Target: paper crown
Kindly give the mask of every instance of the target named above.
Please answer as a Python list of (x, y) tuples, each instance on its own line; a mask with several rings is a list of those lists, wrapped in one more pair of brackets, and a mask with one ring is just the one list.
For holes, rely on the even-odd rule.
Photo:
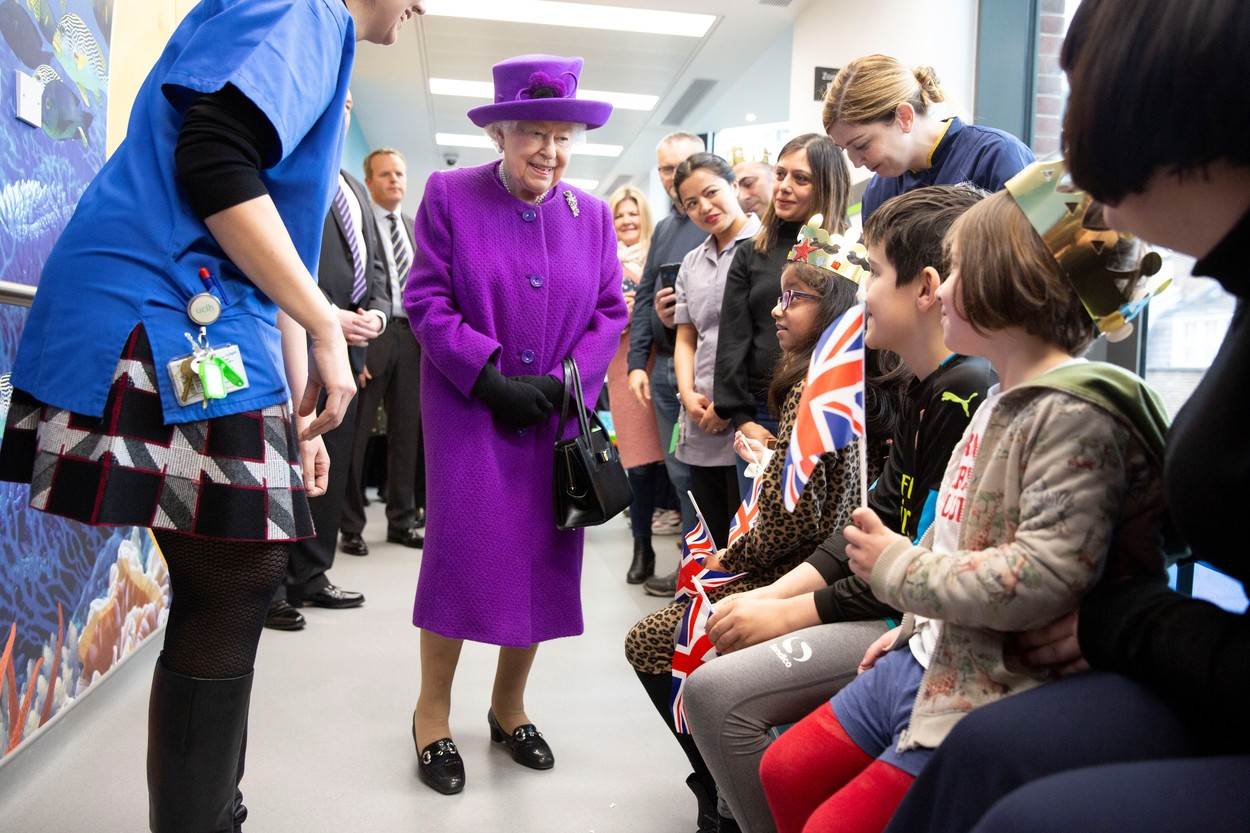
[(1062, 160), (1033, 162), (1006, 183), (1006, 189), (1042, 239), (1060, 267), (1076, 289), (1084, 305), (1100, 330), (1111, 341), (1122, 341), (1134, 332), (1132, 322), (1152, 298), (1172, 284), (1170, 276), (1159, 274), (1163, 264), (1162, 257), (1133, 236), (1110, 229), (1104, 218), (1103, 206), (1073, 184), (1067, 174)]
[(801, 229), (795, 246), (790, 250), (787, 260), (793, 263), (803, 263), (838, 275), (861, 286), (869, 274), (867, 251), (862, 244), (852, 242), (839, 234), (832, 234), (823, 227), (824, 216), (817, 213)]

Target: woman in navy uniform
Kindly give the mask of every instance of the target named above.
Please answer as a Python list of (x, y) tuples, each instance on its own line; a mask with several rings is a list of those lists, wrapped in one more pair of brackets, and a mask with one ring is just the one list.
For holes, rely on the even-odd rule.
[[(31, 483), (30, 506), (88, 524), (152, 527), (169, 569), (173, 595), (163, 652), (155, 670), (150, 705), (147, 763), (152, 831), (238, 831), (246, 814), (237, 787), (242, 774), (252, 669), (267, 604), (284, 573), (288, 543), (313, 535), (307, 499), (324, 491), (329, 462), (319, 435), (338, 424), (355, 390), (337, 317), (315, 284), (323, 221), (329, 208), (341, 154), (343, 109), (357, 40), (393, 44), (399, 25), (424, 10), (418, 0), (204, 0), (182, 21), (137, 96), (125, 141), (96, 177), (46, 262), (12, 373), (15, 392), (0, 453), (0, 478)], [(324, 390), (326, 407), (314, 416), (315, 403)]]

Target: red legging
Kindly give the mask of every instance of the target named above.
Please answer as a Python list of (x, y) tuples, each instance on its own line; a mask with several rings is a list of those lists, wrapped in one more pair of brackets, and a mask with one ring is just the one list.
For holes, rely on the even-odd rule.
[(913, 776), (864, 752), (846, 733), (829, 704), (824, 704), (785, 732), (766, 752), (761, 763), (761, 780), (779, 833), (881, 833), (914, 780)]

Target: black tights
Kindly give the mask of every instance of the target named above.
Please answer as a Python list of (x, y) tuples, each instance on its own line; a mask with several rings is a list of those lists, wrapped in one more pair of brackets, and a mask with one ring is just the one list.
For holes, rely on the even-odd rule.
[(668, 728), (684, 751), (697, 779), (703, 786), (708, 795), (716, 796), (716, 784), (691, 734), (677, 733), (671, 707), (672, 683), (671, 673), (651, 674), (635, 671), (646, 692)]
[(207, 540), (165, 531), (154, 532), (169, 570), (172, 598), (161, 661), (167, 669), (186, 676), (211, 679), (226, 679), (245, 675), (253, 669), (257, 648), (269, 602), (285, 576), (289, 546), (284, 543), (246, 542)]

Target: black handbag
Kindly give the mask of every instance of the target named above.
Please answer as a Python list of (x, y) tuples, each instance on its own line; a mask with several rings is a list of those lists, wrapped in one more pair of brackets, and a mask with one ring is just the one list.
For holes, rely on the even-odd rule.
[[(597, 416), (587, 413), (580, 376), (576, 363), (571, 357), (564, 360), (565, 390), (554, 453), (554, 499), (557, 528), (566, 530), (603, 524), (628, 507), (632, 500), (632, 490), (616, 449), (612, 444)], [(577, 437), (562, 440), (571, 401), (575, 410), (580, 430)]]

